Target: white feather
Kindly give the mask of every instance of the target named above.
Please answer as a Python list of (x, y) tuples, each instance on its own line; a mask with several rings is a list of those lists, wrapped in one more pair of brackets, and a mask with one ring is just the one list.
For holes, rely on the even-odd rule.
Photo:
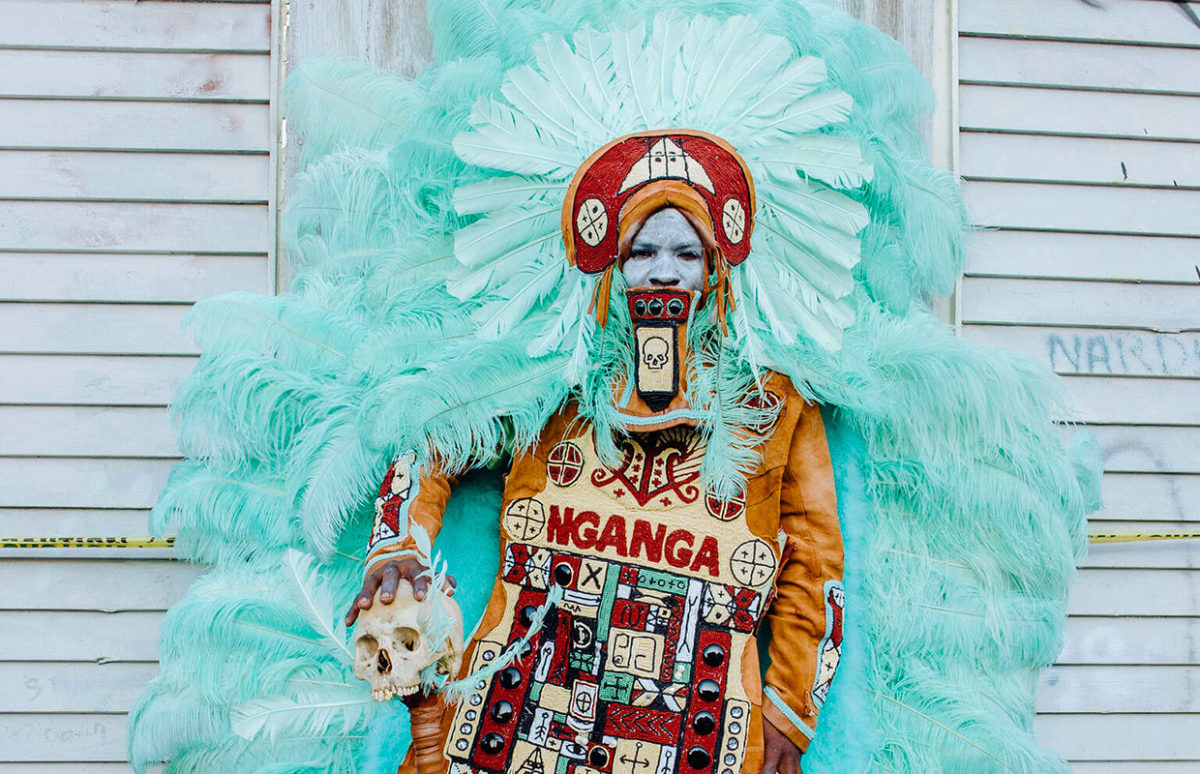
[(564, 182), (558, 182), (520, 176), (501, 176), (455, 188), (453, 201), (456, 212), (460, 215), (478, 214), (524, 203), (547, 203), (560, 208), (568, 185)]
[(295, 585), (297, 601), (311, 627), (321, 635), (323, 647), (343, 663), (348, 665), (353, 663), (354, 657), (347, 644), (346, 627), (337, 613), (329, 586), (316, 568), (312, 557), (296, 549), (288, 549), (285, 565)]
[(854, 188), (869, 180), (872, 172), (872, 166), (865, 161), (857, 143), (850, 139), (826, 135), (799, 135), (786, 141), (758, 147), (754, 155), (772, 177), (778, 180), (791, 180), (798, 174), (819, 179), (831, 185), (842, 188)]

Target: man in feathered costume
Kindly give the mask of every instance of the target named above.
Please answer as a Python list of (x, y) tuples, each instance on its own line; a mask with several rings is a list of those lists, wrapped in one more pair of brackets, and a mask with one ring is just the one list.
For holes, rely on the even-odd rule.
[[(481, 621), (467, 670), (480, 668), (484, 642), (557, 638), (557, 623), (576, 617), (606, 647), (607, 666), (562, 648), (573, 683), (541, 679), (543, 695), (522, 698), (532, 714), (570, 701), (595, 672), (597, 698), (608, 706), (663, 711), (681, 685), (678, 729), (665, 716), (656, 733), (678, 732), (675, 746), (619, 734), (583, 734), (578, 768), (615, 772), (676, 750), (664, 770), (723, 772), (727, 747), (733, 772), (756, 760), (758, 712), (799, 751), (805, 772), (1066, 771), (1031, 739), (1034, 675), (1060, 648), (1066, 591), (1084, 544), (1084, 513), (1096, 504), (1095, 452), (1084, 439), (1067, 453), (1050, 418), (1058, 387), (1040, 367), (956, 338), (929, 311), (927, 300), (953, 290), (965, 228), (955, 181), (929, 166), (915, 123), (928, 107), (928, 91), (895, 42), (819, 2), (672, 2), (619, 1), (598, 6), (511, 0), (440, 0), (429, 4), (436, 62), (411, 81), (343, 62), (310, 63), (289, 81), (289, 127), (304, 135), (307, 163), (283, 224), (298, 279), (289, 295), (232, 294), (199, 304), (192, 325), (205, 355), (174, 403), (185, 460), (154, 509), (157, 531), (176, 523), (181, 555), (215, 566), (167, 616), (159, 674), (132, 713), (131, 759), (136, 766), (165, 761), (169, 772), (395, 771), (408, 746), (401, 702), (377, 702), (349, 672), (353, 660), (340, 611), (363, 591), (362, 543), (375, 537), (369, 576), (382, 581), (392, 548), (417, 554), (434, 595), (448, 570), (469, 627)], [(455, 722), (446, 750), (476, 770), (502, 770), (483, 759), (530, 744), (531, 720), (512, 718), (517, 734)], [(774, 611), (806, 598), (805, 644), (776, 632), (758, 698), (749, 633), (769, 608), (771, 583), (781, 571)], [(637, 273), (664, 248), (663, 233), (691, 233), (701, 243), (701, 288)], [(395, 522), (373, 519), (370, 504), (382, 470), (403, 456), (410, 497), (394, 503)], [(719, 669), (719, 707), (697, 726), (703, 669)], [(663, 589), (619, 569), (657, 555), (661, 526)], [(594, 612), (581, 586), (596, 568), (605, 582)], [(677, 609), (715, 618), (671, 633)], [(540, 653), (512, 663), (526, 691)], [(700, 638), (718, 636), (723, 658), (706, 663)], [(511, 599), (498, 609), (488, 598), (496, 578)], [(805, 535), (798, 514), (820, 513), (819, 526)], [(429, 675), (428, 690), (470, 690)], [(689, 246), (666, 238), (681, 267)], [(637, 463), (664, 462), (662, 479)]]
[[(487, 677), (444, 719), (442, 736), (451, 771), (638, 773), (799, 771), (799, 759), (814, 732), (840, 650), (842, 555), (831, 466), (820, 412), (775, 371), (740, 380), (721, 352), (731, 306), (729, 270), (749, 257), (756, 195), (746, 164), (726, 142), (697, 131), (673, 130), (631, 134), (600, 148), (576, 173), (563, 202), (562, 225), (567, 259), (585, 274), (600, 274), (591, 308), (601, 329), (613, 325), (614, 366), (604, 410), (615, 412), (621, 458), (601, 461), (589, 407), (571, 400), (554, 414), (531, 448), (518, 451), (507, 474), (501, 504), (501, 577), (466, 654), (465, 673), (486, 669)], [(371, 605), (377, 589), (384, 604), (393, 601), (402, 578), (419, 590), (433, 561), (426, 552), (440, 528), (451, 484), (432, 459), (423, 466), (408, 452), (387, 471), (377, 504), (364, 586), (346, 622)], [(724, 415), (742, 420), (725, 428), (746, 451), (742, 468), (718, 471), (705, 462), (712, 424)], [(765, 689), (760, 683), (755, 631), (765, 615), (773, 636)], [(624, 315), (609, 315), (610, 287), (618, 269), (626, 287)], [(554, 585), (565, 590), (555, 614), (543, 620), (536, 615)]]

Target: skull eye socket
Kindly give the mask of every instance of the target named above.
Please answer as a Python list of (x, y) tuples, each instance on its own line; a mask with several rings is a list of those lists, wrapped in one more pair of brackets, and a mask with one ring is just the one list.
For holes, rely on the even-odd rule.
[(372, 658), (379, 649), (379, 644), (376, 638), (370, 635), (365, 635), (358, 638), (356, 642), (356, 649), (360, 657), (365, 658)]
[(409, 652), (416, 650), (419, 643), (420, 635), (415, 629), (408, 627), (398, 627), (395, 631), (393, 636), (398, 646), (405, 648)]

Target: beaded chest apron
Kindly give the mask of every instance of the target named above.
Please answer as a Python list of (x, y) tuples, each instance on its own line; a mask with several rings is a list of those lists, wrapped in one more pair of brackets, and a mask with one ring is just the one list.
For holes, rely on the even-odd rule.
[[(514, 467), (510, 480), (546, 481), (540, 492), (506, 491), (503, 505), (501, 586), (507, 597), (505, 617), (489, 631), (477, 635), (470, 671), (482, 669), (525, 633), (552, 584), (564, 587), (564, 601), (548, 615), (518, 660), (479, 687), (458, 706), (444, 747), (451, 774), (485, 771), (529, 774), (740, 774), (752, 712), (742, 678), (743, 658), (766, 608), (779, 563), (780, 546), (752, 534), (745, 524), (746, 498), (721, 501), (701, 490), (700, 466), (706, 447), (701, 435), (689, 427), (677, 427), (627, 440), (622, 465), (610, 470), (598, 462), (590, 433), (554, 444), (543, 459), (527, 455)], [(536, 466), (545, 469), (525, 476), (519, 466)]]

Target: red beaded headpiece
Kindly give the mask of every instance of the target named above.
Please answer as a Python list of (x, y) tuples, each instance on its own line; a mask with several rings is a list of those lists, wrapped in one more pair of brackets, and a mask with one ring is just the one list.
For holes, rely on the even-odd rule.
[(715, 312), (721, 321), (732, 300), (728, 285), (728, 267), (739, 263), (748, 257), (755, 209), (754, 186), (745, 163), (729, 143), (713, 135), (693, 130), (666, 130), (635, 133), (615, 140), (600, 148), (579, 168), (567, 192), (562, 213), (562, 229), (568, 260), (586, 274), (604, 273), (592, 305), (602, 326), (606, 319), (612, 270), (621, 258), (626, 257), (635, 231), (651, 214), (667, 207), (677, 207), (697, 229), (708, 251), (713, 281), (705, 291), (718, 291)]

